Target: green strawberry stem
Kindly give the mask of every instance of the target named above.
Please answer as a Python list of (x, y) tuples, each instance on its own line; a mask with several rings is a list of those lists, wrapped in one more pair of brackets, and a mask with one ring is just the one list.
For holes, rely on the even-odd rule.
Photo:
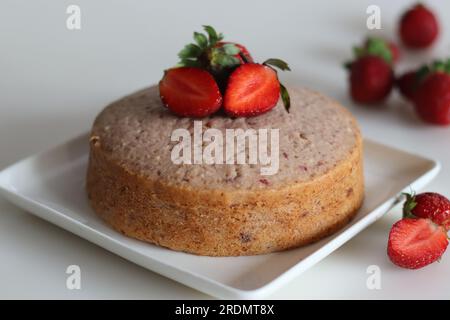
[(417, 70), (416, 73), (416, 77), (418, 82), (420, 82), (428, 76), (429, 74), (437, 72), (443, 72), (449, 74), (450, 74), (450, 58), (446, 59), (448, 60), (437, 60), (433, 61), (430, 65), (424, 65)]
[(280, 59), (274, 58), (270, 58), (263, 62), (264, 66), (265, 65), (276, 67), (283, 71), (291, 71), (287, 63)]
[(369, 55), (373, 55), (378, 56), (385, 60), (388, 64), (392, 64), (393, 60), (392, 52), (389, 47), (388, 43), (384, 39), (373, 37), (369, 37), (365, 43), (364, 47), (356, 48), (354, 49), (356, 58), (362, 56)]
[(213, 70), (211, 71), (219, 72), (224, 69), (228, 69), (236, 67), (241, 63), (235, 55), (241, 54), (240, 48), (233, 44), (229, 43), (220, 46), (216, 46), (224, 37), (222, 33), (217, 33), (213, 27), (205, 25), (203, 27), (206, 34), (195, 32), (193, 36), (195, 43), (188, 43), (178, 54), (180, 60), (176, 66), (181, 67), (185, 66), (192, 67), (199, 67)]
[(283, 103), (286, 110), (289, 114), (290, 108), (290, 104), (291, 106), (290, 100), (290, 96), (288, 92), (288, 91), (284, 85), (280, 82), (280, 92)]
[(417, 203), (415, 200), (415, 194), (413, 191), (410, 195), (410, 193), (403, 193), (404, 196), (406, 196), (406, 200), (403, 207), (403, 218), (416, 218), (416, 217), (412, 212), (412, 210), (416, 207)]
[[(264, 65), (268, 66), (273, 69), (278, 73), (275, 69), (274, 67), (278, 68), (283, 71), (291, 71), (291, 70), (286, 62), (280, 59), (274, 58), (270, 58), (263, 62), (263, 66)], [(291, 104), (290, 101), (290, 96), (286, 87), (279, 81), (280, 89), (280, 94), (285, 108), (288, 113), (289, 113)]]
[[(375, 37), (368, 37), (363, 46), (358, 47), (358, 46), (353, 47), (353, 52), (355, 60), (368, 55), (376, 56), (381, 58), (390, 65), (393, 63), (393, 55), (388, 43), (384, 39)], [(344, 63), (344, 68), (348, 70), (350, 69), (353, 61), (349, 61)]]

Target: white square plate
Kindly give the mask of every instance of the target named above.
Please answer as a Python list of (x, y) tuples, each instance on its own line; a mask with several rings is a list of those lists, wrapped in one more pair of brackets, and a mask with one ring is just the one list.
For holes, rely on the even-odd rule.
[(245, 257), (228, 257), (218, 258), (197, 256), (173, 251), (125, 237), (107, 226), (95, 215), (88, 204), (84, 189), (85, 174), (88, 156), (88, 139), (86, 134), (51, 150), (18, 162), (0, 173), (0, 191), (11, 201), (22, 208), (139, 265), (211, 295), (223, 298), (262, 298), (300, 274), (331, 253), (362, 230), (382, 216), (392, 206), (398, 193), (411, 189), (421, 189), (436, 176), (440, 168), (439, 163), (373, 142), (365, 140), (365, 166), (366, 196), (364, 204), (350, 224), (335, 234), (309, 246), (282, 252), (265, 255)]

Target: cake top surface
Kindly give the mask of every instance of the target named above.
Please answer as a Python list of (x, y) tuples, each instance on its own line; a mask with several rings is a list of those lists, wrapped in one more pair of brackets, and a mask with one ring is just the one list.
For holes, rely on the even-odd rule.
[[(289, 114), (280, 101), (274, 109), (257, 117), (233, 119), (220, 114), (200, 119), (182, 118), (172, 114), (161, 104), (157, 85), (139, 91), (109, 105), (96, 118), (91, 134), (99, 143), (100, 147), (113, 161), (145, 178), (159, 180), (167, 184), (186, 185), (208, 189), (254, 189), (280, 186), (292, 183), (305, 182), (325, 173), (333, 168), (353, 151), (360, 137), (359, 130), (351, 114), (332, 100), (316, 92), (302, 88), (288, 88), (291, 98), (291, 106)], [(174, 139), (173, 133), (178, 129), (190, 135), (191, 164), (178, 164), (182, 155), (186, 161), (185, 153), (180, 147), (182, 138)], [(234, 147), (227, 151), (225, 145), (234, 139), (227, 139), (227, 132), (235, 133), (240, 131), (228, 129), (242, 129), (241, 132), (256, 133), (256, 140), (239, 145), (238, 140), (234, 140)], [(205, 152), (213, 142), (222, 150), (223, 157), (213, 151)], [(208, 131), (213, 135), (222, 134), (223, 139), (217, 136), (204, 140), (209, 128), (217, 129)], [(268, 158), (263, 161), (259, 154), (259, 150), (266, 150)], [(206, 155), (213, 155), (214, 163), (205, 163)], [(194, 131), (198, 131), (204, 139), (195, 141)], [(269, 175), (262, 175), (262, 169), (271, 167)], [(238, 158), (237, 153), (241, 154), (241, 164), (236, 163)], [(222, 164), (216, 159), (222, 159), (231, 164)], [(271, 140), (278, 144), (278, 152), (272, 144)], [(256, 159), (251, 160), (252, 151)], [(200, 163), (194, 163), (195, 159), (200, 159)], [(278, 129), (278, 139), (276, 139), (276, 129)], [(262, 143), (266, 138), (267, 144)]]

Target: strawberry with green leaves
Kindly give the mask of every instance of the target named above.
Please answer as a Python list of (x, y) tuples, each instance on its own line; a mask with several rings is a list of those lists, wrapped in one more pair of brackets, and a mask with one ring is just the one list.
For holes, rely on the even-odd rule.
[(406, 200), (403, 206), (403, 219), (394, 224), (390, 232), (389, 237), (387, 251), (389, 257), (393, 263), (401, 267), (411, 269), (418, 269), (439, 260), (445, 251), (448, 245), (448, 239), (447, 232), (450, 228), (450, 201), (445, 197), (437, 193), (427, 192), (415, 195), (405, 193)]
[(396, 81), (396, 85), (400, 92), (405, 98), (413, 103), (418, 114), (424, 121), (434, 124), (443, 125), (450, 125), (450, 59), (445, 61), (438, 60), (429, 65), (425, 65), (418, 69), (407, 72), (400, 76)]
[(430, 72), (434, 66), (424, 65), (419, 68), (410, 70), (404, 73), (396, 79), (396, 86), (404, 98), (412, 102), (414, 102), (415, 95), (424, 79)]
[(222, 33), (217, 33), (213, 27), (209, 26), (203, 26), (206, 34), (195, 32), (193, 37), (196, 42), (188, 44), (180, 51), (178, 55), (180, 59), (178, 66), (182, 66), (197, 67), (217, 72), (236, 67), (243, 63), (252, 62), (254, 61), (247, 49), (242, 45), (235, 43), (222, 41), (224, 37)]
[(195, 43), (188, 44), (178, 54), (180, 61), (175, 67), (165, 71), (164, 76), (159, 85), (161, 99), (165, 106), (174, 113), (181, 116), (194, 117), (203, 117), (213, 114), (223, 106), (228, 115), (235, 116), (254, 116), (270, 110), (277, 104), (280, 94), (287, 110), (289, 110), (290, 103), (288, 91), (279, 81), (274, 67), (284, 70), (290, 70), (286, 63), (278, 59), (268, 59), (262, 64), (255, 63), (249, 51), (241, 44), (223, 41), (223, 35), (210, 26), (203, 26), (206, 34), (194, 32)]
[(353, 100), (358, 103), (363, 104), (373, 104), (381, 102), (385, 100), (391, 91), (394, 83), (394, 74), (392, 69), (393, 57), (393, 53), (390, 48), (389, 43), (382, 39), (376, 38), (369, 38), (362, 47), (354, 47), (355, 60), (345, 65), (350, 73), (350, 93)]
[(403, 208), (403, 217), (411, 217), (428, 218), (438, 225), (443, 226), (446, 230), (450, 230), (450, 200), (441, 194), (432, 192), (425, 192), (427, 193), (413, 194), (405, 194), (406, 198)]
[(384, 39), (379, 37), (368, 37), (364, 42), (363, 46), (354, 48), (355, 51), (358, 51), (354, 54), (359, 55), (365, 52), (367, 53), (371, 52), (385, 54), (386, 47), (390, 52), (390, 57), (385, 56), (386, 59), (390, 60), (392, 64), (396, 63), (400, 60), (401, 56), (400, 48), (398, 47), (396, 43)]
[(178, 66), (186, 67), (196, 67), (204, 69), (211, 73), (214, 76), (223, 94), (226, 85), (226, 81), (231, 72), (240, 65), (249, 62), (253, 62), (253, 59), (247, 49), (242, 45), (235, 43), (222, 41), (224, 37), (222, 33), (218, 33), (210, 26), (204, 26), (204, 30), (206, 31), (206, 35), (202, 33), (194, 32), (194, 37), (195, 43), (188, 44), (180, 51), (178, 55), (180, 59)]
[(416, 112), (425, 121), (433, 124), (442, 125), (450, 125), (450, 59), (443, 61), (435, 61), (431, 66), (422, 68), (419, 77), (419, 84), (413, 100)]

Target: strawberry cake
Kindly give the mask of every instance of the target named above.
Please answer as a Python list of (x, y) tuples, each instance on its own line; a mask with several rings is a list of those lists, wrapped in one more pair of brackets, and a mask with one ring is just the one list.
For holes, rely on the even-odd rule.
[[(220, 34), (206, 26), (207, 36), (196, 38), (197, 46), (206, 52), (209, 66), (178, 66), (165, 72), (160, 84), (138, 91), (107, 106), (96, 118), (90, 136), (90, 152), (86, 186), (90, 203), (95, 212), (114, 229), (130, 237), (175, 250), (210, 256), (233, 256), (263, 254), (302, 246), (326, 237), (347, 224), (361, 206), (364, 194), (362, 139), (356, 121), (348, 111), (333, 100), (306, 88), (283, 86), (278, 81), (278, 75), (271, 66), (287, 69), (281, 60), (270, 59), (264, 64), (253, 63), (247, 50), (242, 45), (223, 48)], [(234, 148), (222, 158), (216, 157), (220, 162), (202, 161), (182, 162), (174, 158), (174, 150), (179, 147), (179, 141), (173, 140), (174, 132), (185, 132), (194, 142), (185, 149), (194, 152), (187, 158), (194, 159), (196, 148), (205, 151), (212, 140), (205, 139), (208, 131), (225, 138), (230, 130), (243, 132), (270, 133), (278, 139), (266, 141), (272, 160), (277, 160), (273, 172), (263, 174), (268, 162), (251, 161), (251, 143), (247, 141), (239, 148)], [(218, 62), (222, 69), (214, 69), (212, 59), (221, 53), (214, 52), (216, 48), (229, 57)], [(197, 52), (197, 62), (204, 58), (203, 52)], [(200, 133), (203, 139), (195, 143), (195, 135)], [(242, 162), (228, 161), (241, 157)], [(178, 68), (187, 68), (182, 73)]]

